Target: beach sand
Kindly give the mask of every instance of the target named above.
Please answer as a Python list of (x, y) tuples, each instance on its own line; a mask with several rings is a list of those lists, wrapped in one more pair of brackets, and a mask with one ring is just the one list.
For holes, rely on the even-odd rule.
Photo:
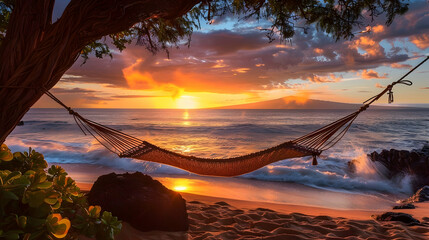
[[(124, 222), (123, 229), (116, 239), (123, 240), (160, 239), (280, 239), (390, 239), (429, 239), (429, 203), (416, 203), (417, 209), (391, 210), (394, 203), (392, 199), (372, 198), (368, 195), (369, 201), (364, 203), (370, 206), (366, 209), (345, 209), (341, 204), (339, 208), (316, 206), (319, 201), (317, 193), (321, 196), (326, 194), (324, 190), (316, 190), (312, 193), (314, 198), (304, 202), (314, 201), (315, 207), (304, 204), (277, 203), (262, 201), (253, 201), (233, 199), (224, 197), (207, 196), (182, 192), (181, 194), (187, 202), (187, 207), (190, 223), (190, 229), (186, 232), (164, 232), (160, 231), (140, 232)], [(411, 226), (398, 222), (382, 222), (374, 220), (370, 215), (379, 214), (388, 211), (410, 213), (424, 224), (420, 226)], [(90, 180), (95, 178), (89, 176), (89, 172), (94, 175), (99, 174), (106, 170), (82, 168), (78, 166), (65, 166), (71, 176), (77, 179), (79, 187), (84, 191), (89, 191), (92, 185)], [(350, 195), (337, 193), (336, 197), (340, 200), (345, 199), (350, 202)], [(364, 201), (365, 196), (352, 194), (359, 202)], [(327, 205), (322, 201), (322, 206), (331, 206), (331, 202)], [(290, 195), (289, 199), (294, 199), (296, 196)], [(290, 191), (294, 192), (293, 188), (289, 186)], [(302, 201), (302, 196), (297, 198)], [(78, 181), (83, 178), (85, 181)], [(304, 196), (309, 197), (310, 193)], [(167, 179), (167, 183), (172, 179)]]
[[(187, 202), (187, 207), (190, 224), (190, 229), (186, 232), (164, 232), (160, 231), (142, 232), (135, 229), (125, 222), (121, 233), (117, 236), (117, 240), (170, 239), (193, 239), (197, 240), (222, 239), (277, 239), (281, 240), (294, 239), (398, 239), (429, 239), (429, 217), (429, 203), (416, 203), (417, 209), (395, 210), (387, 209), (375, 211), (359, 210), (343, 210), (284, 204), (237, 200), (204, 196), (186, 193), (181, 193)], [(371, 214), (380, 214), (386, 211), (403, 212), (411, 214), (422, 222), (423, 226), (411, 226), (398, 222), (380, 222), (371, 218)], [(91, 184), (79, 184), (83, 190), (89, 190)]]
[[(378, 222), (369, 217), (375, 212), (325, 209), (283, 204), (271, 204), (256, 202), (224, 199), (188, 194), (182, 194), (187, 201), (187, 205), (190, 222), (190, 230), (186, 232), (162, 232), (158, 231), (146, 232), (140, 232), (125, 224), (122, 231), (118, 236), (119, 240), (168, 239), (260, 239), (277, 239), (281, 240), (310, 239), (429, 239), (429, 226), (410, 226), (397, 222)], [(423, 210), (428, 214), (429, 204), (418, 204), (418, 211)], [(420, 218), (425, 224), (425, 219)]]

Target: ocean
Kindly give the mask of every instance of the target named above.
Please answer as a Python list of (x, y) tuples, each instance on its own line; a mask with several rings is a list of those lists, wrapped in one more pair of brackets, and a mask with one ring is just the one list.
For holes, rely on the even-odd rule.
[[(301, 136), (351, 113), (352, 110), (183, 110), (137, 109), (76, 109), (82, 116), (147, 141), (164, 148), (190, 155), (213, 158), (232, 157), (261, 150)], [(303, 184), (311, 187), (353, 193), (386, 194), (411, 194), (410, 177), (406, 176), (395, 179), (385, 178), (386, 173), (382, 166), (369, 160), (367, 154), (372, 152), (391, 148), (408, 150), (419, 149), (429, 141), (429, 109), (421, 109), (392, 109), (378, 110), (370, 109), (360, 114), (345, 137), (334, 147), (322, 153), (317, 166), (311, 166), (311, 157), (307, 157), (284, 160), (236, 178), (240, 181), (251, 179), (264, 183), (271, 182), (283, 182)], [(24, 151), (31, 147), (42, 153), (50, 164), (84, 164), (105, 167), (122, 171), (140, 171), (153, 175), (188, 177), (198, 177), (193, 174), (170, 166), (130, 159), (121, 159), (105, 149), (90, 136), (85, 136), (77, 126), (68, 112), (62, 109), (31, 109), (23, 119), (25, 125), (17, 127), (5, 141), (13, 151)], [(349, 171), (347, 163), (353, 159), (357, 159), (360, 163), (355, 174)]]

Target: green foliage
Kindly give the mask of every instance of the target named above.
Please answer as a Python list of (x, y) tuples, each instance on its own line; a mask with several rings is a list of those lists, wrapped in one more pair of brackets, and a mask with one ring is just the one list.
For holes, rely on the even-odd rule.
[[(114, 239), (114, 235), (120, 231), (122, 223), (108, 212), (103, 212), (100, 217), (101, 210), (100, 206), (88, 206), (85, 196), (81, 193), (74, 180), (70, 178), (65, 170), (58, 166), (52, 166), (45, 171), (47, 164), (42, 154), (30, 149), (29, 152), (19, 153), (13, 153), (13, 160), (0, 160), (0, 238), (9, 239), (78, 239), (80, 234), (89, 237), (96, 237), (96, 239)], [(0, 156), (4, 156), (4, 152), (10, 152), (6, 145), (2, 145)]]
[[(167, 52), (170, 47), (176, 47), (184, 41), (186, 45), (190, 45), (191, 36), (193, 31), (200, 28), (200, 21), (210, 21), (215, 17), (230, 14), (243, 19), (254, 18), (258, 20), (263, 20), (272, 25), (268, 28), (260, 29), (266, 32), (269, 41), (289, 39), (295, 34), (296, 29), (307, 29), (310, 24), (315, 24), (321, 30), (331, 35), (335, 40), (352, 38), (355, 27), (366, 27), (364, 19), (374, 20), (375, 17), (385, 14), (386, 18), (385, 25), (390, 25), (397, 14), (404, 14), (408, 9), (408, 4), (400, 0), (304, 0), (300, 1), (282, 0), (211, 0), (199, 3), (187, 13), (174, 19), (151, 18), (137, 24), (130, 29), (110, 36), (113, 45), (121, 51), (134, 39), (138, 39), (136, 43), (144, 46), (153, 53), (163, 50)], [(112, 56), (105, 37), (104, 41), (98, 41), (87, 46), (82, 53), (82, 57), (87, 60), (90, 53), (94, 53), (96, 57)]]
[(5, 37), (7, 28), (9, 21), (10, 17), (13, 7), (15, 1), (13, 0), (0, 0), (0, 45)]
[[(402, 0), (304, 0), (300, 1), (288, 0), (204, 0), (182, 16), (170, 19), (154, 18), (149, 18), (121, 32), (110, 35), (89, 44), (80, 52), (85, 62), (92, 53), (98, 58), (107, 56), (112, 57), (112, 53), (109, 47), (113, 45), (120, 51), (126, 48), (126, 45), (131, 43), (133, 39), (137, 39), (137, 43), (143, 45), (153, 53), (163, 50), (167, 52), (170, 47), (176, 47), (184, 41), (189, 46), (192, 32), (200, 27), (200, 21), (210, 21), (215, 17), (229, 14), (242, 19), (254, 18), (258, 20), (263, 20), (272, 26), (260, 30), (266, 31), (269, 41), (287, 39), (291, 38), (299, 28), (306, 30), (310, 24), (315, 24), (319, 29), (328, 33), (337, 40), (352, 38), (354, 27), (366, 27), (364, 20), (372, 20), (376, 17), (384, 14), (386, 18), (385, 25), (390, 25), (397, 14), (405, 14), (409, 5)], [(0, 0), (0, 45), (4, 37), (15, 0)]]

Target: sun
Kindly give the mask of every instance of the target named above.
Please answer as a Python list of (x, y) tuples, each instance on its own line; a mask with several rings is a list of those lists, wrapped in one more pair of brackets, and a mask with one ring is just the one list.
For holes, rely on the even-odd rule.
[(184, 96), (180, 96), (176, 101), (176, 107), (180, 109), (192, 109), (197, 108), (198, 103), (196, 102), (195, 97), (191, 96), (190, 96), (182, 95)]
[(172, 188), (176, 191), (178, 191), (178, 192), (187, 190), (188, 187), (186, 186), (175, 186)]

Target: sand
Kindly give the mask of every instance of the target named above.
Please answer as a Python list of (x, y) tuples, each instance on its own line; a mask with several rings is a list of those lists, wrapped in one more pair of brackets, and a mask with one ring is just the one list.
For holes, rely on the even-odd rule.
[[(296, 240), (303, 239), (429, 239), (429, 217), (429, 203), (416, 203), (417, 209), (395, 211), (410, 213), (424, 224), (420, 226), (411, 226), (398, 222), (381, 222), (371, 219), (371, 214), (379, 214), (386, 211), (394, 211), (389, 208), (374, 211), (366, 210), (346, 210), (285, 204), (279, 204), (263, 202), (238, 200), (205, 196), (186, 193), (181, 193), (186, 200), (190, 224), (190, 229), (186, 232), (163, 232), (159, 231), (141, 232), (124, 223), (123, 229), (116, 239), (123, 240), (164, 239), (193, 239), (198, 240), (221, 239), (279, 239), (283, 240), (292, 239)], [(83, 190), (90, 190), (91, 184), (78, 183)]]
[[(124, 223), (122, 232), (116, 238), (120, 240), (167, 239), (196, 239), (200, 240), (219, 239), (344, 239), (429, 239), (429, 203), (418, 203), (416, 209), (398, 210), (391, 210), (397, 199), (390, 196), (376, 196), (361, 194), (341, 193), (312, 188), (297, 184), (264, 182), (225, 178), (203, 178), (192, 176), (171, 178), (171, 175), (154, 177), (173, 190), (175, 186), (187, 186), (186, 192), (180, 192), (186, 200), (190, 224), (189, 232), (163, 232), (159, 231), (141, 232)], [(70, 176), (77, 180), (79, 187), (84, 191), (89, 191), (97, 176), (114, 171), (114, 169), (78, 164), (63, 164)], [(374, 214), (380, 214), (388, 211), (409, 213), (422, 222), (422, 226), (408, 226), (399, 222), (379, 222), (370, 217)]]

